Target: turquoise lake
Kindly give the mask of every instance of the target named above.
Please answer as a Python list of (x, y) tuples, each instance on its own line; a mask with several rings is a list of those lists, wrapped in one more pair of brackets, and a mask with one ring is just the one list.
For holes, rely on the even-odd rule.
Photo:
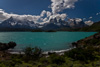
[(22, 49), (26, 47), (30, 47), (28, 46), (32, 47), (36, 47), (35, 46), (39, 47), (43, 50), (45, 51), (56, 50), (62, 50), (67, 49), (71, 47), (71, 43), (79, 40), (92, 35), (96, 33), (97, 32), (0, 32), (0, 42), (7, 43), (11, 41), (13, 41), (17, 43), (18, 44), (15, 49)]

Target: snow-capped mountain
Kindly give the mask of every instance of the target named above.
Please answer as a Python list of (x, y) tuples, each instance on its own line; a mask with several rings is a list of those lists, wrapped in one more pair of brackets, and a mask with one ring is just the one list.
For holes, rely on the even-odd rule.
[(53, 19), (51, 19), (49, 23), (43, 26), (44, 31), (45, 30), (46, 30), (50, 29), (48, 30), (53, 29), (66, 28), (79, 28), (87, 26), (83, 21), (84, 20), (76, 19), (71, 19), (67, 21), (66, 21), (59, 19), (58, 20), (55, 18)]
[(68, 22), (70, 27), (73, 28), (79, 28), (87, 26), (87, 24), (85, 24), (85, 22), (81, 19), (77, 18), (75, 19), (68, 19), (68, 21), (66, 22)]
[(56, 18), (52, 19), (51, 19), (47, 25), (46, 23), (43, 27), (44, 31), (45, 30), (58, 29), (62, 27), (69, 27), (68, 22), (66, 22), (60, 19), (57, 20)]
[(4, 21), (0, 24), (0, 27), (13, 28), (36, 28), (36, 24), (32, 21), (26, 20), (27, 19), (21, 20), (11, 17), (10, 18)]
[(51, 20), (47, 23), (42, 24), (40, 23), (35, 23), (32, 21), (30, 21), (26, 19), (22, 20), (14, 18), (15, 17), (10, 17), (10, 18), (6, 20), (1, 23), (0, 24), (0, 28), (17, 28), (30, 29), (37, 29), (50, 30), (58, 29), (63, 28), (79, 28), (87, 26), (83, 21), (84, 20), (76, 19), (70, 19), (67, 21), (66, 21), (59, 19), (55, 18), (53, 19), (49, 19)]

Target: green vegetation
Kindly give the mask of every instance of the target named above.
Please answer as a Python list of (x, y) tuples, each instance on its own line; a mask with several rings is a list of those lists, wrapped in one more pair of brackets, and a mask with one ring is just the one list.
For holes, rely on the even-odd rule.
[(20, 53), (19, 55), (13, 54), (15, 55), (10, 55), (10, 56), (8, 60), (6, 59), (2, 60), (1, 58), (0, 63), (0, 67), (100, 67), (100, 53), (95, 49), (97, 48), (89, 47), (86, 49), (76, 48), (67, 52), (63, 55), (59, 55), (55, 53), (50, 54), (47, 58), (46, 55), (41, 54), (41, 49), (40, 49), (36, 47), (37, 48), (31, 48), (29, 47), (25, 49), (25, 55), (21, 55)]
[(80, 31), (94, 31), (98, 32), (96, 31), (100, 32), (100, 21), (98, 22), (97, 22), (92, 25), (88, 27), (81, 28)]

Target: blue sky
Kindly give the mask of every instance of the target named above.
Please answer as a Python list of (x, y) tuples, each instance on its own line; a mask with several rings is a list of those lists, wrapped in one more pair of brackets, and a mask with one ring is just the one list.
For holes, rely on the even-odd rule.
[(33, 14), (37, 15), (41, 13), (43, 9), (44, 10), (52, 10), (47, 7), (51, 4), (51, 1), (49, 0), (0, 0), (0, 8), (5, 10), (5, 11), (10, 13), (11, 12), (19, 14), (30, 14), (35, 15)]
[[(51, 5), (51, 2), (52, 4), (51, 0), (0, 0), (0, 9), (2, 9), (6, 12), (8, 13), (12, 13), (21, 15), (25, 14), (36, 15), (40, 15), (43, 10), (49, 11), (52, 12), (51, 8), (48, 7)], [(96, 21), (100, 21), (100, 15), (95, 15), (100, 12), (100, 0), (79, 0), (73, 5), (76, 7), (69, 9), (64, 9), (58, 13), (62, 14), (60, 13), (65, 13), (69, 16), (67, 17), (74, 18), (87, 18), (87, 19), (88, 21), (89, 19), (88, 18), (91, 17), (94, 17), (90, 19), (90, 20)]]

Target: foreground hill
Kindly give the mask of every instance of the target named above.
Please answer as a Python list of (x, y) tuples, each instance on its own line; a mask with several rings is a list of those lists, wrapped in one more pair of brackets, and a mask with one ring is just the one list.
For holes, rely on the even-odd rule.
[(100, 29), (100, 21), (98, 22), (97, 22), (92, 25), (88, 27), (81, 28), (80, 30), (83, 31), (98, 31), (99, 33)]
[(100, 47), (100, 33), (97, 33), (89, 37), (86, 37), (86, 38), (73, 43), (73, 46), (79, 47), (92, 46), (96, 47)]

